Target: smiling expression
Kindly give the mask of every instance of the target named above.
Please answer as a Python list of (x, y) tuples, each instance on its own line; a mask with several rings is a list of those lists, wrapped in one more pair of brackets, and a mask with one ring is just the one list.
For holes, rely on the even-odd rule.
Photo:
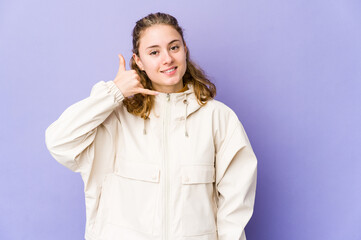
[(152, 83), (153, 89), (154, 89), (160, 92), (177, 92), (183, 88), (183, 81), (182, 79), (187, 67), (186, 60), (186, 47), (183, 43), (181, 35), (171, 26), (162, 24), (158, 24), (150, 27), (145, 30), (140, 37), (139, 50), (139, 57), (135, 54), (133, 54), (134, 59), (140, 69), (145, 71)]

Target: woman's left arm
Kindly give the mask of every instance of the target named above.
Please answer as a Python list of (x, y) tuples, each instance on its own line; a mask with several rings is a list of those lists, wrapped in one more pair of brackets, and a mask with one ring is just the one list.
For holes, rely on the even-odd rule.
[(218, 208), (217, 215), (218, 240), (246, 240), (245, 227), (249, 221), (253, 213), (255, 198), (257, 174), (257, 160), (242, 124), (237, 118), (236, 123), (228, 126), (218, 153), (216, 153), (216, 184), (218, 193), (217, 204)]

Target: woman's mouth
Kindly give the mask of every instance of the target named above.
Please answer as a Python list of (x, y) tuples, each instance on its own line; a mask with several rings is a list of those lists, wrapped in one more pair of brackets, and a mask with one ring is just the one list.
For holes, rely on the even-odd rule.
[(173, 68), (166, 71), (160, 71), (163, 73), (169, 76), (169, 75), (173, 75), (176, 71), (177, 67), (173, 67)]

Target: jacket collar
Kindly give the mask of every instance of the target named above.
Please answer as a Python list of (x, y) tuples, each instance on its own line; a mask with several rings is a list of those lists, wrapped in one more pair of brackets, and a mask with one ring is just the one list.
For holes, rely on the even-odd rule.
[[(154, 105), (152, 110), (148, 118), (157, 118), (161, 117), (163, 105), (167, 103), (168, 97), (169, 95), (169, 100), (171, 105), (175, 106), (176, 110), (177, 110), (174, 114), (176, 119), (177, 118), (187, 117), (191, 114), (196, 111), (201, 107), (198, 103), (194, 91), (193, 85), (188, 83), (188, 90), (183, 92), (171, 93), (160, 93), (154, 96)], [(187, 113), (180, 111), (183, 110), (187, 109)]]
[[(154, 96), (154, 103), (153, 108), (150, 113), (149, 118), (150, 119), (160, 118), (163, 113), (163, 106), (167, 103), (168, 99), (171, 105), (175, 110), (172, 115), (173, 115), (171, 120), (179, 120), (184, 121), (185, 136), (188, 137), (187, 126), (186, 127), (187, 118), (201, 107), (198, 103), (197, 99), (194, 93), (194, 89), (192, 84), (189, 83), (187, 84), (188, 90), (183, 92), (169, 93), (160, 93)], [(144, 120), (144, 124), (143, 133), (146, 134), (146, 120)]]

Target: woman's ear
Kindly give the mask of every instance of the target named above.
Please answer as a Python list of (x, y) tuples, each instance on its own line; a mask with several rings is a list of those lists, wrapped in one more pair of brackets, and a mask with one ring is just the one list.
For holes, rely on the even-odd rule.
[(134, 53), (133, 54), (133, 58), (139, 68), (143, 71), (144, 71), (144, 68), (142, 63), (139, 57)]

